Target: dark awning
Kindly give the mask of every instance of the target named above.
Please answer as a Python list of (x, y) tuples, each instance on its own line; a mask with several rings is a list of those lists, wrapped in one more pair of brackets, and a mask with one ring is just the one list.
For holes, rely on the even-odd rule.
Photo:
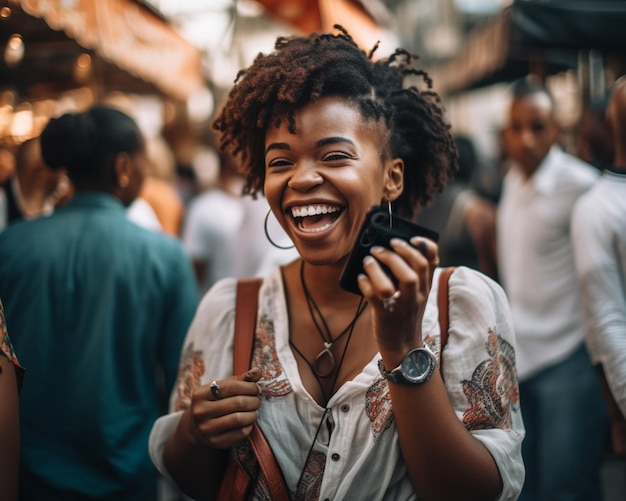
[(542, 73), (550, 74), (570, 68), (577, 68), (580, 50), (596, 50), (608, 55), (626, 56), (626, 2), (614, 0), (559, 0), (555, 1), (517, 0), (512, 5), (475, 28), (470, 34), (462, 51), (454, 58), (431, 69), (437, 90), (442, 93), (454, 93), (500, 82), (512, 81), (540, 68)]

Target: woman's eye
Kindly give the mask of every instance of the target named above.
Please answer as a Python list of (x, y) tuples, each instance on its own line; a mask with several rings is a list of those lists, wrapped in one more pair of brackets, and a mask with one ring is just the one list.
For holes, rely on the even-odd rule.
[(274, 159), (269, 161), (267, 164), (268, 167), (282, 167), (287, 166), (292, 164), (289, 160), (282, 158), (277, 158), (279, 159)]
[(342, 152), (333, 152), (324, 156), (324, 161), (337, 161), (354, 158), (352, 156)]

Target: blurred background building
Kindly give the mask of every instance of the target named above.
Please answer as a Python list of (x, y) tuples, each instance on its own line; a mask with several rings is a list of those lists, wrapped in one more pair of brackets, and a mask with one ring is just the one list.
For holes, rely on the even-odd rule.
[(247, 66), (258, 52), (270, 50), (277, 35), (328, 30), (336, 23), (343, 24), (366, 51), (380, 40), (379, 54), (383, 55), (400, 45), (419, 55), (434, 80), (435, 89), (443, 96), (454, 130), (474, 138), (480, 155), (497, 157), (502, 96), (510, 80), (532, 73), (547, 83), (556, 95), (563, 124), (573, 137), (583, 109), (603, 100), (607, 88), (626, 67), (626, 2), (612, 0), (513, 0), (97, 0), (1, 0), (0, 7), (0, 146), (10, 148), (39, 132), (49, 117), (64, 111), (84, 108), (96, 102), (115, 101), (134, 114), (150, 138), (163, 134), (180, 165), (191, 165), (207, 141), (210, 120), (241, 67)]

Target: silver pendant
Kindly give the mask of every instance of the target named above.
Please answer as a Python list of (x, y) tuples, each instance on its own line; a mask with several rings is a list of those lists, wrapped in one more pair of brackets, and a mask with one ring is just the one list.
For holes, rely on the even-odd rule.
[(335, 367), (335, 359), (333, 354), (330, 350), (332, 343), (324, 342), (325, 347), (315, 358), (313, 366), (314, 371), (317, 376), (321, 378), (326, 378), (330, 376), (334, 371)]

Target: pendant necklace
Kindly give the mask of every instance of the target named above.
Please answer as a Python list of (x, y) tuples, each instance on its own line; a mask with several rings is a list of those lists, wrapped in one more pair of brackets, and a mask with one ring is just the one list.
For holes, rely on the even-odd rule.
[[(302, 469), (297, 485), (296, 499), (303, 499), (305, 496), (302, 485), (304, 475), (316, 442), (329, 410), (327, 406), (330, 397), (327, 393), (321, 378), (327, 378), (334, 373), (331, 389), (331, 395), (334, 389), (349, 346), (356, 322), (368, 304), (362, 296), (354, 317), (348, 325), (337, 337), (333, 338), (329, 328), (319, 308), (309, 293), (304, 276), (304, 260), (301, 265), (300, 276), (302, 285), (311, 317), (324, 344), (324, 348), (315, 358), (315, 362), (311, 363), (295, 345), (290, 338), (289, 343), (308, 366), (319, 385), (324, 399), (324, 411), (317, 427), (305, 461), (305, 465)], [(334, 356), (330, 350), (334, 343), (347, 334), (347, 338), (341, 354), (338, 366), (336, 367)], [(325, 357), (330, 365), (329, 370), (321, 371), (318, 366)], [(328, 336), (328, 342), (315, 316), (315, 312), (319, 316)]]
[[(300, 277), (303, 290), (312, 320), (322, 340), (324, 347), (316, 356), (312, 363), (303, 357), (316, 377), (324, 379), (329, 377), (334, 373), (336, 366), (335, 358), (331, 350), (332, 346), (340, 339), (347, 334), (352, 332), (357, 321), (367, 305), (362, 296), (359, 303), (354, 317), (350, 322), (338, 336), (334, 338), (321, 311), (309, 292), (304, 276), (304, 262), (303, 260), (300, 271)], [(320, 325), (320, 321), (324, 328), (323, 331)], [(298, 349), (294, 347), (302, 357)]]

